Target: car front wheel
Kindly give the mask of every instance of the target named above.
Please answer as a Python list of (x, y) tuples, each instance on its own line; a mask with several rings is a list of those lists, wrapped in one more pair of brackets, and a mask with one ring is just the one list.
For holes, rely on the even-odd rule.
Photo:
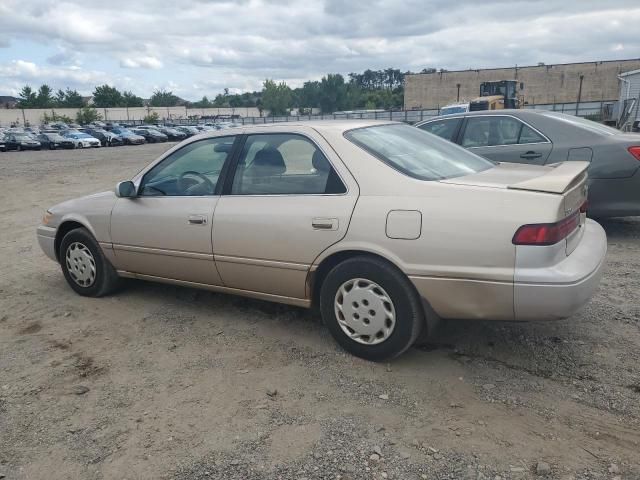
[(98, 297), (106, 295), (116, 290), (120, 283), (120, 279), (112, 265), (104, 256), (98, 244), (91, 234), (85, 228), (77, 228), (67, 233), (63, 238), (60, 245), (59, 258), (63, 273), (68, 283), (75, 292), (83, 296)]
[(347, 351), (359, 357), (374, 361), (381, 361), (395, 357), (403, 353), (413, 344), (420, 334), (425, 323), (424, 314), (420, 297), (407, 277), (394, 266), (381, 259), (364, 256), (359, 256), (341, 262), (328, 273), (321, 287), (320, 296), (320, 306), (322, 317), (335, 340)]

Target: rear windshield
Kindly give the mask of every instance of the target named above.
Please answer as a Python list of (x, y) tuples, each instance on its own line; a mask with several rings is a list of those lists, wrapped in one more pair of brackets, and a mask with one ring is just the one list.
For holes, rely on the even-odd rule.
[(493, 167), (495, 164), (457, 145), (415, 127), (401, 124), (393, 124), (368, 127), (347, 131), (344, 136), (354, 143), (380, 159), (393, 168), (409, 176), (423, 180), (439, 180), (462, 176), (479, 172)]

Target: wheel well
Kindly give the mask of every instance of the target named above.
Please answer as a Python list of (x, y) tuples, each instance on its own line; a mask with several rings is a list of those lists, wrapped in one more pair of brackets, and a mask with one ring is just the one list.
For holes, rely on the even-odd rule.
[(322, 284), (328, 273), (338, 264), (350, 258), (361, 256), (363, 257), (376, 258), (392, 265), (397, 268), (397, 266), (384, 257), (380, 255), (365, 251), (357, 250), (347, 250), (334, 253), (323, 260), (315, 271), (311, 280), (311, 289), (310, 287), (312, 305), (315, 307), (319, 305), (320, 289)]
[(58, 228), (56, 234), (54, 245), (56, 257), (59, 262), (59, 251), (61, 242), (64, 237), (68, 232), (77, 228), (86, 228), (81, 223), (74, 221), (66, 221), (61, 224)]

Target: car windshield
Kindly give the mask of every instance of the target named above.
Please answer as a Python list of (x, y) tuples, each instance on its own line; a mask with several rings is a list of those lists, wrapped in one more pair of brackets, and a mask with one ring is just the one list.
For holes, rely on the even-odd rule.
[(32, 139), (31, 135), (27, 133), (15, 133), (14, 135), (17, 139), (21, 139), (30, 140)]
[(423, 180), (437, 180), (451, 178), (476, 173), (494, 167), (493, 163), (454, 144), (422, 130), (411, 126), (399, 124), (366, 127), (345, 132), (345, 137), (354, 143), (363, 148), (392, 167), (409, 176)]
[(458, 113), (464, 113), (468, 111), (468, 107), (463, 105), (458, 105), (460, 106), (443, 107), (440, 112), (440, 115), (448, 115)]
[(604, 135), (614, 135), (622, 133), (618, 130), (594, 121), (571, 115), (563, 114), (558, 112), (548, 111), (541, 112), (541, 114), (555, 118), (558, 120), (574, 125), (574, 126), (584, 128), (596, 133)]

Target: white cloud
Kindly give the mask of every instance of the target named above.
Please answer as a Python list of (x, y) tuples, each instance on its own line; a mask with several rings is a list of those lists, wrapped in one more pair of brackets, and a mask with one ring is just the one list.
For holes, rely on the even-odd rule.
[[(158, 85), (170, 86), (187, 98), (211, 97), (226, 87), (234, 91), (257, 89), (266, 77), (287, 81), (295, 87), (307, 79), (316, 79), (329, 72), (347, 73), (389, 67), (417, 70), (427, 67), (458, 69), (622, 58), (640, 50), (640, 38), (636, 33), (640, 18), (640, 4), (635, 0), (604, 2), (597, 0), (536, 1), (516, 0), (460, 0), (454, 3), (449, 0), (316, 0), (186, 0), (161, 3), (153, 0), (94, 2), (82, 0), (0, 0), (0, 53), (14, 61), (0, 66), (0, 88), (8, 82), (11, 72), (20, 71), (20, 76), (34, 83), (71, 81), (76, 85), (114, 81), (146, 97)], [(26, 44), (52, 50), (46, 56), (52, 68), (33, 64), (39, 52), (33, 50), (33, 58), (23, 49)], [(20, 61), (33, 65), (18, 65)]]
[(154, 57), (142, 57), (132, 58), (130, 57), (121, 59), (120, 65), (125, 68), (137, 68), (158, 69), (162, 68), (163, 64), (160, 60)]

